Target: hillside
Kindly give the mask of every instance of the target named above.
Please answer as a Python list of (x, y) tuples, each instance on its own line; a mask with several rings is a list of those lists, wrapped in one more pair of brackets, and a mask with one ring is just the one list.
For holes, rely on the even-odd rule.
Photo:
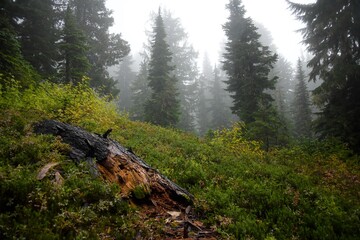
[[(259, 143), (245, 140), (242, 134), (242, 124), (235, 124), (231, 129), (209, 133), (205, 138), (140, 122), (131, 121), (124, 115), (117, 113), (116, 108), (104, 98), (100, 98), (85, 82), (76, 86), (42, 83), (37, 86), (22, 90), (14, 83), (0, 86), (0, 239), (134, 239), (157, 239), (176, 238), (170, 232), (178, 227), (177, 222), (158, 217), (122, 195), (120, 187), (93, 176), (86, 164), (76, 164), (66, 156), (70, 146), (63, 143), (60, 138), (46, 135), (38, 135), (33, 132), (33, 124), (45, 119), (53, 119), (72, 124), (94, 133), (104, 133), (107, 129), (113, 128), (110, 137), (131, 150), (151, 166), (195, 196), (195, 201), (192, 214), (199, 220), (198, 224), (217, 233), (217, 238), (230, 239), (357, 239), (360, 234), (360, 182), (359, 159), (337, 141), (307, 142), (265, 152)], [(57, 163), (41, 181), (37, 179), (40, 170), (49, 163)]]

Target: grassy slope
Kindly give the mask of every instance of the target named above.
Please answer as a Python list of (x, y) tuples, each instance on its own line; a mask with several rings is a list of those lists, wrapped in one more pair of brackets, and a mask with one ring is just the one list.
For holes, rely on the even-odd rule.
[[(147, 226), (139, 224), (133, 210), (117, 194), (119, 188), (104, 183), (98, 179), (92, 179), (84, 166), (76, 166), (65, 157), (66, 147), (59, 140), (51, 137), (37, 136), (31, 133), (31, 124), (45, 118), (53, 118), (80, 126), (91, 131), (101, 133), (110, 128), (114, 128), (111, 136), (125, 146), (130, 147), (148, 163), (197, 196), (196, 210), (206, 223), (221, 232), (224, 237), (256, 239), (340, 239), (356, 239), (360, 234), (360, 179), (358, 159), (349, 157), (349, 152), (334, 141), (319, 143), (308, 143), (266, 153), (261, 150), (258, 143), (244, 140), (241, 131), (241, 125), (236, 125), (230, 130), (217, 132), (211, 137), (200, 139), (193, 135), (128, 120), (126, 116), (118, 115), (112, 105), (107, 103), (84, 85), (74, 88), (45, 83), (34, 89), (30, 89), (21, 94), (16, 87), (1, 90), (0, 107), (0, 208), (0, 238), (18, 237), (55, 239), (61, 236), (99, 238), (108, 237), (129, 239), (136, 233), (135, 228), (151, 229)], [(43, 181), (35, 180), (40, 168), (50, 162), (62, 162)], [(54, 184), (56, 170), (60, 172), (64, 179), (62, 186)]]

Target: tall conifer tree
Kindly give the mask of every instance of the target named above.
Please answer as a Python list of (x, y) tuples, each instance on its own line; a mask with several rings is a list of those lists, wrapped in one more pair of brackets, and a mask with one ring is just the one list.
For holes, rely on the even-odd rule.
[(196, 117), (197, 117), (197, 126), (198, 132), (200, 135), (204, 135), (210, 128), (210, 102), (209, 104), (210, 94), (209, 90), (210, 88), (210, 84), (213, 76), (212, 73), (212, 69), (210, 61), (208, 56), (205, 52), (204, 56), (202, 68), (202, 72), (199, 79), (198, 90), (198, 97)]
[(118, 107), (119, 105), (120, 110), (129, 112), (132, 107), (131, 95), (131, 86), (133, 82), (134, 82), (136, 77), (136, 73), (132, 70), (132, 66), (133, 62), (131, 56), (127, 56), (125, 57), (124, 57), (118, 68), (116, 80), (117, 82), (117, 86), (120, 91), (119, 98)]
[(171, 64), (175, 66), (174, 73), (177, 79), (177, 86), (179, 94), (180, 108), (180, 115), (177, 127), (185, 131), (189, 131), (190, 132), (195, 130), (195, 119), (196, 105), (198, 98), (198, 77), (197, 58), (198, 54), (188, 40), (188, 35), (181, 23), (180, 19), (173, 16), (169, 10), (164, 10), (163, 17), (165, 31), (167, 35), (166, 40), (169, 45), (169, 49), (173, 53)]
[(212, 129), (219, 129), (227, 127), (231, 126), (230, 125), (231, 120), (230, 115), (230, 110), (225, 104), (225, 92), (221, 84), (222, 83), (220, 75), (220, 69), (218, 69), (215, 65), (213, 72), (213, 78), (212, 85), (210, 88), (211, 97), (209, 103), (210, 103), (211, 123), (211, 125), (210, 123)]
[(290, 62), (287, 61), (284, 57), (280, 55), (273, 69), (270, 74), (278, 77), (276, 85), (275, 94), (274, 96), (276, 105), (280, 115), (287, 119), (290, 119), (290, 106), (293, 101), (293, 94), (292, 90), (294, 89), (294, 82), (293, 80), (294, 70)]
[[(290, 108), (293, 101), (293, 75), (294, 71), (291, 63), (286, 60), (283, 56), (279, 55), (277, 60), (270, 72), (269, 77), (271, 78), (276, 76), (277, 79), (274, 90), (270, 91), (274, 99), (274, 103), (279, 116), (284, 124), (284, 127), (290, 129), (291, 127), (291, 112)], [(277, 50), (277, 46), (273, 43), (273, 38), (270, 31), (263, 25), (261, 23), (255, 22), (257, 28), (257, 32), (261, 35), (259, 40), (263, 46), (268, 46), (270, 50), (274, 52)]]
[(145, 119), (145, 109), (144, 111), (145, 105), (149, 99), (151, 94), (151, 90), (148, 85), (148, 60), (146, 55), (140, 65), (140, 70), (131, 86), (132, 95), (131, 98), (132, 102), (131, 117), (136, 120), (144, 121)]
[(179, 102), (177, 98), (177, 92), (176, 85), (177, 81), (175, 77), (171, 75), (175, 67), (170, 65), (172, 56), (172, 54), (169, 49), (169, 46), (165, 40), (166, 36), (163, 19), (162, 18), (160, 8), (153, 31), (153, 39), (151, 47), (151, 56), (149, 64), (149, 74), (148, 78), (149, 82), (149, 86), (152, 90), (151, 96), (145, 107), (145, 114), (146, 120), (155, 124), (163, 126), (175, 126), (179, 119)]
[(58, 49), (56, 46), (56, 42), (59, 37), (59, 28), (58, 28), (60, 17), (58, 10), (58, 1), (52, 0), (18, 0), (16, 1), (3, 1), (0, 4), (0, 8), (3, 9), (7, 16), (11, 19), (10, 22), (16, 31), (17, 35), (17, 39), (21, 45), (21, 51), (24, 58), (32, 65), (35, 70), (45, 78), (50, 78), (55, 76), (58, 57)]
[(311, 113), (309, 93), (306, 85), (305, 78), (305, 74), (303, 69), (301, 60), (299, 58), (297, 64), (296, 78), (297, 84), (295, 88), (295, 93), (294, 106), (293, 104), (294, 110), (294, 121), (295, 133), (297, 137), (303, 137), (307, 138), (311, 137)]
[(289, 2), (292, 9), (297, 18), (307, 25), (302, 31), (304, 39), (304, 43), (308, 45), (308, 50), (313, 54), (313, 58), (309, 61), (308, 65), (311, 69), (310, 76), (310, 80), (322, 79), (323, 83), (314, 92), (317, 102), (322, 108), (320, 115), (316, 122), (316, 128), (322, 137), (332, 136), (337, 137), (348, 143), (355, 150), (360, 152), (360, 52), (360, 0), (335, 1), (317, 0), (315, 3), (306, 5), (293, 3)]
[(204, 75), (201, 75), (199, 79), (199, 86), (198, 95), (197, 110), (196, 114), (197, 120), (197, 126), (198, 132), (200, 135), (204, 135), (209, 128), (210, 121), (209, 117), (209, 113), (208, 102), (206, 96), (206, 90), (205, 79)]
[(26, 87), (36, 82), (39, 78), (39, 77), (31, 66), (23, 57), (21, 53), (20, 45), (16, 37), (16, 32), (10, 24), (9, 19), (5, 13), (0, 9), (0, 67), (0, 77), (2, 81), (1, 84), (4, 84), (4, 79), (14, 78), (18, 81), (21, 86)]
[(29, 1), (18, 1), (22, 6), (22, 12), (24, 16), (24, 20), (20, 25), (20, 36), (23, 55), (42, 76), (53, 78), (56, 72), (58, 54), (58, 50), (55, 46), (59, 36), (59, 28), (57, 28), (59, 15), (58, 17), (55, 11), (56, 5), (54, 0), (33, 0)]
[(260, 35), (256, 32), (256, 28), (250, 18), (245, 18), (245, 9), (241, 4), (241, 0), (231, 0), (226, 6), (230, 13), (228, 20), (223, 26), (227, 39), (224, 57), (223, 68), (226, 72), (229, 78), (226, 82), (228, 84), (227, 89), (232, 95), (233, 101), (232, 111), (236, 114), (246, 123), (250, 123), (255, 121), (255, 113), (260, 110), (260, 104), (265, 105), (269, 105), (272, 100), (270, 94), (265, 92), (266, 89), (273, 89), (276, 78), (269, 79), (268, 75), (274, 63), (276, 62), (277, 56), (272, 54), (268, 47), (262, 45), (259, 41)]
[[(196, 115), (198, 99), (199, 84), (199, 74), (197, 66), (197, 58), (198, 54), (188, 40), (188, 35), (183, 27), (179, 18), (173, 16), (171, 12), (165, 9), (162, 14), (166, 36), (166, 41), (169, 45), (169, 48), (173, 55), (172, 56), (171, 64), (176, 67), (173, 72), (177, 79), (177, 88), (179, 93), (180, 109), (180, 115), (178, 123), (176, 127), (189, 132), (195, 131), (196, 125)], [(156, 15), (154, 12), (152, 19), (155, 19)]]
[(84, 76), (86, 76), (90, 67), (86, 54), (88, 49), (86, 45), (86, 39), (83, 32), (78, 27), (74, 16), (70, 8), (71, 7), (67, 7), (62, 38), (62, 42), (60, 43), (60, 47), (62, 54), (62, 61), (60, 71), (63, 82), (76, 84), (80, 82)]
[(127, 42), (122, 39), (120, 34), (110, 34), (109, 29), (113, 24), (115, 20), (111, 17), (112, 12), (106, 8), (105, 0), (69, 0), (70, 5), (73, 10), (78, 24), (80, 28), (85, 34), (89, 49), (87, 56), (91, 66), (89, 73), (91, 87), (98, 89), (98, 91), (104, 94), (111, 94), (115, 96), (120, 92), (116, 87), (116, 81), (110, 77), (107, 71), (108, 67), (119, 63), (123, 57), (125, 57), (130, 52), (130, 48)]

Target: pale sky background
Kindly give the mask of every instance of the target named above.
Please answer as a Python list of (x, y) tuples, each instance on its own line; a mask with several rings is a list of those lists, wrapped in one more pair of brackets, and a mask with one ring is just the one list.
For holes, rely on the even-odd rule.
[[(147, 41), (145, 30), (151, 30), (150, 23), (150, 12), (157, 12), (159, 7), (168, 9), (172, 12), (172, 16), (180, 18), (183, 27), (188, 34), (189, 40), (198, 52), (201, 59), (206, 51), (214, 65), (219, 59), (219, 53), (221, 45), (226, 39), (221, 26), (227, 21), (228, 11), (225, 6), (230, 0), (107, 0), (107, 7), (112, 10), (115, 24), (111, 31), (117, 33), (121, 33), (123, 38), (128, 41), (131, 47), (131, 55), (136, 56), (142, 49), (143, 43)], [(302, 38), (300, 33), (294, 32), (303, 26), (291, 13), (285, 0), (242, 0), (248, 15), (255, 21), (262, 23), (271, 33), (275, 44), (278, 48), (278, 52), (282, 55), (289, 61), (294, 64), (305, 48), (301, 43)], [(312, 3), (316, 0), (293, 0), (293, 2), (302, 3)], [(203, 65), (200, 61), (199, 66)]]

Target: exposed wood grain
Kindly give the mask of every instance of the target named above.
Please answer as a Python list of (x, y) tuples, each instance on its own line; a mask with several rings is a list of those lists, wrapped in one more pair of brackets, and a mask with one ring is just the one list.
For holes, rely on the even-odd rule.
[(121, 194), (125, 197), (134, 198), (147, 201), (167, 209), (172, 209), (175, 207), (183, 209), (193, 202), (193, 197), (190, 193), (173, 182), (153, 168), (140, 158), (117, 142), (109, 138), (110, 129), (103, 135), (91, 133), (75, 126), (52, 120), (46, 120), (35, 125), (34, 129), (37, 134), (50, 134), (60, 136), (64, 142), (71, 146), (69, 157), (77, 162), (83, 161), (87, 161), (94, 175), (100, 175), (107, 180), (119, 184), (121, 188)]

